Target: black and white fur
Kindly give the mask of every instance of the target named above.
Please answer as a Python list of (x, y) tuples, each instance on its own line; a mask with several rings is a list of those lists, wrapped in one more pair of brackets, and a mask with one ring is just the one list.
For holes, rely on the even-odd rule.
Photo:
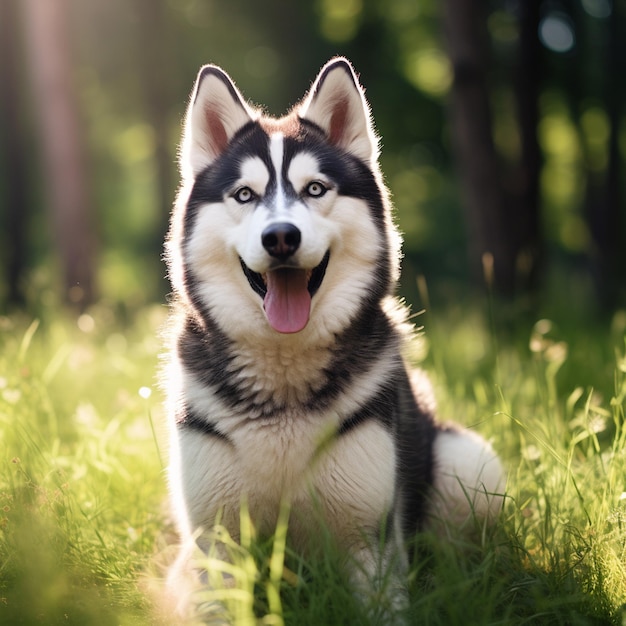
[(409, 371), (402, 355), (407, 334), (403, 311), (393, 297), (399, 270), (400, 241), (378, 165), (378, 145), (364, 93), (348, 60), (336, 58), (324, 66), (306, 97), (284, 119), (269, 118), (248, 104), (222, 69), (209, 65), (200, 70), (186, 117), (180, 157), (182, 180), (167, 243), (167, 259), (174, 295), (172, 310), (173, 343), (165, 378), (171, 431), (170, 484), (177, 525), (184, 542), (214, 525), (217, 514), (234, 538), (238, 538), (240, 505), (244, 497), (259, 533), (273, 534), (281, 501), (290, 502), (289, 543), (306, 551), (321, 519), (344, 551), (359, 595), (375, 597), (387, 569), (391, 569), (388, 595), (391, 608), (404, 606), (405, 540), (430, 523), (463, 525), (470, 519), (493, 520), (502, 503), (503, 473), (497, 456), (483, 439), (467, 430), (436, 424), (428, 379)]

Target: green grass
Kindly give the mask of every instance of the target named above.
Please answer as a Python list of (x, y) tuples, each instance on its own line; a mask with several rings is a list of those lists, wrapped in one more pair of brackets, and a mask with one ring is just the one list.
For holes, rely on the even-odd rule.
[[(542, 321), (504, 333), (475, 313), (455, 311), (421, 318), (427, 333), (416, 342), (416, 354), (434, 379), (442, 415), (473, 427), (492, 440), (509, 472), (508, 495), (500, 522), (475, 545), (454, 537), (444, 543), (426, 534), (417, 539), (419, 557), (410, 570), (410, 624), (622, 624), (626, 622), (626, 399), (625, 314), (618, 314), (605, 328), (568, 328)], [(39, 323), (24, 319), (0, 319), (0, 624), (35, 624), (120, 625), (169, 623), (154, 609), (152, 588), (172, 536), (165, 504), (163, 417), (155, 381), (164, 309), (157, 307), (139, 312), (131, 326), (122, 328), (109, 308), (99, 307), (77, 320), (59, 317)], [(316, 561), (307, 561), (289, 551), (281, 531), (273, 541), (257, 541), (252, 528), (245, 529), (241, 546), (232, 545), (231, 564), (212, 562), (214, 571), (231, 566), (238, 586), (206, 593), (205, 601), (219, 600), (237, 617), (236, 624), (364, 624), (364, 613), (347, 589), (334, 552), (328, 547)]]
[(162, 536), (164, 527), (162, 465), (151, 427), (151, 413), (159, 408), (153, 397), (142, 399), (154, 386), (155, 364), (159, 343), (155, 312), (145, 312), (136, 327), (125, 332), (112, 323), (111, 312), (103, 309), (74, 322), (58, 320), (48, 323), (1, 320), (0, 397), (0, 624), (119, 624), (149, 623), (146, 598), (141, 589), (142, 570), (148, 565)]

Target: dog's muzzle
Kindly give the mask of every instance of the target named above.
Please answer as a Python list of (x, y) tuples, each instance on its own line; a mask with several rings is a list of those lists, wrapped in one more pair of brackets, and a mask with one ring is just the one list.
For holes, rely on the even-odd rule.
[[(330, 257), (330, 250), (328, 250), (319, 265), (310, 270), (285, 266), (280, 266), (263, 274), (252, 271), (241, 258), (240, 260), (243, 271), (251, 287), (263, 300), (263, 305), (269, 324), (277, 331), (283, 333), (295, 333), (301, 331), (309, 321), (311, 300), (322, 284)], [(270, 255), (283, 260), (284, 254), (288, 259), (296, 250), (289, 253), (287, 248), (300, 245), (294, 243), (294, 232), (284, 228), (280, 233), (269, 231), (269, 226), (263, 234), (264, 246)], [(268, 248), (274, 250), (275, 254), (271, 253)]]

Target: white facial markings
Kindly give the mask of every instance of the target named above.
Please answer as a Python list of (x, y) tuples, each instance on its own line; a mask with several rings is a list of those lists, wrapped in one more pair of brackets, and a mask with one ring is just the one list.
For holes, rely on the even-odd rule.
[[(268, 168), (268, 164), (259, 157), (251, 157), (242, 163), (240, 181), (241, 185), (248, 186), (255, 191), (261, 200), (255, 207), (253, 211), (245, 212), (244, 216), (233, 234), (233, 244), (237, 251), (239, 256), (252, 271), (262, 274), (267, 271), (271, 260), (262, 244), (262, 233), (277, 212), (284, 210), (284, 201), (280, 176), (284, 151), (284, 139), (282, 133), (276, 133), (269, 138), (269, 153), (271, 166), (274, 170), (277, 187), (274, 194), (268, 187), (272, 178), (272, 172)], [(257, 190), (253, 185), (252, 181), (262, 181), (262, 188)]]
[(240, 174), (239, 185), (248, 187), (260, 197), (264, 195), (266, 189), (269, 182), (270, 176), (266, 166), (259, 157), (249, 157), (243, 161), (240, 167)]
[[(329, 217), (337, 196), (336, 192), (326, 193), (335, 187), (320, 171), (319, 160), (309, 151), (296, 153), (285, 168), (286, 140), (282, 131), (269, 135), (268, 148), (269, 163), (257, 157), (250, 157), (241, 164), (239, 185), (248, 187), (257, 194), (259, 201), (250, 205), (253, 209), (236, 212), (239, 217), (231, 241), (239, 256), (249, 269), (259, 274), (264, 274), (275, 266), (275, 261), (263, 245), (263, 233), (272, 223), (285, 222), (298, 229), (301, 235), (300, 244), (288, 261), (291, 266), (311, 270), (319, 265), (339, 234), (337, 226)], [(313, 182), (318, 182), (323, 190), (318, 197), (313, 194), (306, 194), (306, 188)], [(245, 207), (249, 204), (239, 201), (240, 206)], [(292, 194), (294, 189), (298, 197)]]
[(319, 164), (316, 158), (310, 152), (302, 152), (296, 154), (289, 165), (287, 175), (297, 193), (301, 192), (307, 184), (314, 180), (318, 180), (324, 183), (328, 184), (325, 178), (319, 171)]
[(276, 179), (276, 192), (274, 200), (275, 204), (272, 208), (274, 213), (279, 214), (285, 212), (286, 206), (282, 181), (282, 176), (284, 153), (284, 135), (280, 131), (270, 136), (270, 158), (274, 168)]

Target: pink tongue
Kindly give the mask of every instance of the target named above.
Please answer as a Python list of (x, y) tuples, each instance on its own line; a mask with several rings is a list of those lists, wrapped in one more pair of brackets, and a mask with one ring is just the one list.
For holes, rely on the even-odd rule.
[(307, 287), (308, 283), (306, 270), (284, 269), (285, 268), (268, 272), (266, 276), (267, 286), (267, 291), (264, 301), (264, 307), (268, 321), (274, 330), (283, 333), (297, 333), (305, 327), (309, 318), (311, 298)]

